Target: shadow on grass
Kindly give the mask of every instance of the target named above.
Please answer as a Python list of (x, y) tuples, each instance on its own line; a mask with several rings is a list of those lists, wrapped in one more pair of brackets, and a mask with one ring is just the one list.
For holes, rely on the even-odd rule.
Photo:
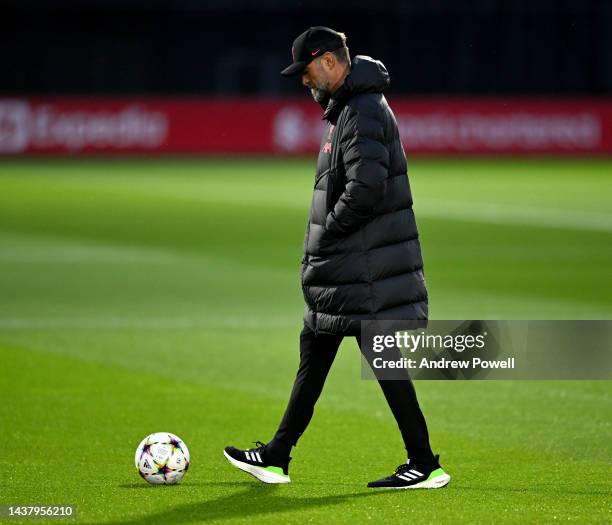
[[(403, 493), (405, 498), (405, 491), (366, 491), (344, 494), (313, 497), (297, 497), (291, 494), (291, 486), (269, 485), (248, 481), (234, 482), (226, 481), (194, 483), (202, 487), (204, 496), (206, 487), (223, 487), (228, 493), (215, 499), (196, 502), (177, 506), (161, 512), (152, 513), (133, 519), (122, 519), (115, 521), (105, 521), (103, 525), (150, 525), (154, 523), (170, 523), (175, 524), (246, 518), (254, 522), (262, 519), (266, 521), (274, 520), (275, 513), (294, 512), (322, 507), (330, 507), (367, 497)], [(508, 493), (530, 493), (546, 495), (555, 490), (560, 495), (592, 495), (607, 496), (611, 492), (604, 490), (587, 490), (561, 489), (552, 485), (516, 487), (506, 487), (502, 485), (494, 487), (450, 485), (450, 489), (458, 492), (465, 491)], [(153, 487), (145, 483), (120, 484), (123, 489), (176, 490), (177, 486), (167, 487), (159, 486)]]
[[(287, 487), (276, 485), (267, 485), (244, 481), (246, 482), (210, 482), (200, 484), (204, 486), (214, 486), (227, 487), (230, 492), (226, 495), (212, 500), (208, 500), (175, 507), (162, 512), (154, 513), (131, 520), (107, 521), (103, 525), (151, 525), (151, 523), (170, 523), (203, 522), (241, 517), (249, 517), (254, 519), (260, 516), (268, 516), (282, 512), (293, 512), (303, 509), (341, 504), (354, 499), (377, 495), (383, 492), (365, 491), (349, 494), (314, 497), (296, 497), (286, 492)], [(152, 489), (163, 489), (163, 487), (152, 487), (145, 484), (122, 484), (120, 488), (133, 489), (147, 488)], [(240, 490), (230, 490), (236, 487)]]
[(229, 487), (252, 486), (254, 482), (248, 481), (235, 482), (227, 481), (212, 482), (208, 481), (196, 482), (190, 480), (187, 486), (183, 483), (176, 485), (152, 485), (145, 482), (137, 482), (119, 485), (119, 488), (130, 489), (162, 490), (170, 490), (175, 491), (184, 487), (203, 486), (224, 486)]

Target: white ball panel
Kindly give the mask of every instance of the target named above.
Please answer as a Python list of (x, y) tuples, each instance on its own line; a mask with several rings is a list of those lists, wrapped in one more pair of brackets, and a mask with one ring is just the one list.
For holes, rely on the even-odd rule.
[(184, 475), (184, 471), (171, 471), (166, 474), (165, 481), (166, 484), (175, 484), (177, 483), (182, 479)]
[(135, 455), (135, 465), (137, 469), (139, 466), (140, 457), (141, 457), (145, 444), (146, 437), (139, 445), (136, 450)]
[(158, 444), (151, 445), (149, 450), (151, 455), (156, 463), (160, 466), (165, 466), (172, 454), (173, 447), (168, 444), (162, 444), (158, 443)]
[(176, 448), (169, 459), (167, 463), (168, 467), (174, 470), (184, 470), (186, 465), (187, 465), (187, 461), (185, 456), (182, 451), (178, 448)]
[(151, 455), (147, 453), (143, 453), (140, 459), (138, 466), (139, 471), (144, 475), (156, 474), (159, 470), (158, 466)]
[(145, 475), (144, 478), (146, 481), (152, 484), (165, 484), (165, 479), (163, 475), (161, 474), (153, 474), (151, 475)]
[(170, 434), (166, 432), (157, 432), (148, 436), (148, 440), (149, 444), (162, 443), (166, 443), (171, 442), (169, 438)]

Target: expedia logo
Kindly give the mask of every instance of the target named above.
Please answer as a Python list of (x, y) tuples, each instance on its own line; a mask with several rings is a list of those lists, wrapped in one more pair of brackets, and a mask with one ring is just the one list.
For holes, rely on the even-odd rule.
[(28, 104), (22, 101), (12, 101), (0, 101), (0, 153), (19, 153), (24, 151), (27, 147), (29, 141), (28, 132), (28, 121), (30, 116), (30, 112)]
[(163, 112), (150, 109), (134, 103), (128, 103), (118, 108), (107, 108), (104, 103), (89, 105), (85, 107), (70, 103), (56, 104), (52, 103), (44, 104), (22, 100), (0, 100), (0, 154), (15, 154), (32, 151), (43, 151), (47, 150), (79, 152), (85, 149), (96, 150), (109, 150), (130, 148), (141, 149), (153, 149), (158, 147), (167, 139), (169, 123), (167, 115)]

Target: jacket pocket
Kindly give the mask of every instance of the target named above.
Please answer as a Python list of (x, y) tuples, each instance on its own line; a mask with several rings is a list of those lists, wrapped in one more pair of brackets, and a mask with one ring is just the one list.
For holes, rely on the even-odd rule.
[(334, 189), (335, 185), (334, 184), (333, 169), (330, 169), (328, 172), (326, 187), (326, 216), (332, 211), (335, 205), (334, 193)]
[(321, 173), (316, 175), (315, 180), (314, 187), (316, 188), (320, 181), (322, 179), (327, 176), (328, 176), (329, 173), (331, 168), (326, 168), (326, 169), (321, 172)]
[(308, 264), (307, 257), (306, 255), (302, 261), (300, 271), (300, 282), (304, 298), (306, 304), (310, 304), (307, 297), (306, 290), (304, 282), (304, 275)]
[(330, 168), (327, 181), (327, 213), (333, 210), (334, 207), (340, 198), (345, 189), (344, 171), (342, 166), (337, 166)]

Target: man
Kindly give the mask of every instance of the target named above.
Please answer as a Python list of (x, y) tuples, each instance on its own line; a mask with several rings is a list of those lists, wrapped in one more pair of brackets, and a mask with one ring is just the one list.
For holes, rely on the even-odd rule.
[[(293, 63), (280, 73), (285, 76), (301, 75), (303, 85), (310, 89), (312, 96), (324, 109), (323, 117), (327, 122), (318, 159), (315, 187), (304, 244), (304, 257), (301, 268), (303, 293), (307, 305), (300, 340), (300, 363), (288, 406), (274, 438), (267, 444), (257, 442), (258, 447), (244, 450), (228, 446), (223, 453), (233, 465), (267, 483), (288, 483), (289, 454), (308, 424), (341, 341), (345, 335), (355, 335), (361, 350), (360, 321), (376, 319), (401, 320), (427, 320), (428, 306), (422, 259), (407, 173), (406, 160), (395, 119), (382, 92), (389, 85), (389, 76), (383, 64), (366, 56), (358, 56), (351, 62), (344, 35), (326, 27), (310, 27), (294, 41), (292, 49)], [(450, 480), (431, 451), (426, 423), (418, 403), (412, 383), (406, 371), (404, 380), (378, 380), (401, 432), (410, 459), (390, 476), (367, 484), (372, 488), (436, 488), (445, 486)]]

